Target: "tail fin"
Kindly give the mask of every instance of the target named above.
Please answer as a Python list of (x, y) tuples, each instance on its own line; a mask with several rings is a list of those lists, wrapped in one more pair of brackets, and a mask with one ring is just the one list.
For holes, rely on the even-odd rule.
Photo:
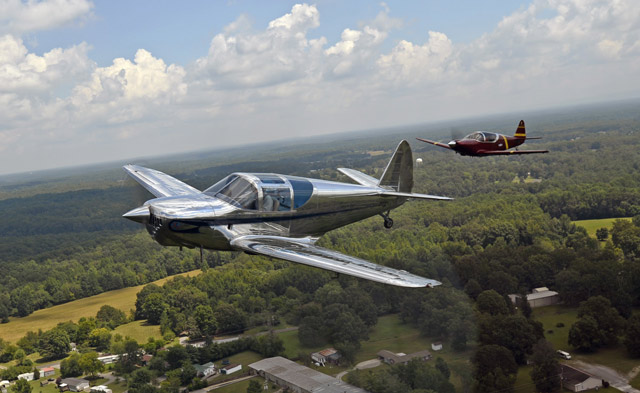
[(378, 184), (378, 186), (391, 189), (398, 192), (411, 193), (413, 185), (413, 163), (412, 152), (409, 143), (405, 140), (401, 141), (386, 168)]
[(526, 140), (526, 135), (525, 124), (523, 120), (520, 120), (519, 124), (517, 128), (516, 132), (514, 136), (520, 138), (525, 138)]

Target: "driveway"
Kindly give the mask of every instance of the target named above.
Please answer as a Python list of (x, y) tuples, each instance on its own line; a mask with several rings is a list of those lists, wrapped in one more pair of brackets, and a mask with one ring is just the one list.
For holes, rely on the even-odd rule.
[(640, 390), (634, 388), (629, 385), (628, 377), (615, 370), (605, 366), (597, 364), (591, 364), (578, 360), (567, 362), (567, 363), (596, 377), (609, 382), (611, 386), (621, 391), (629, 393), (640, 393)]
[(381, 363), (379, 359), (369, 359), (371, 360), (364, 361), (359, 363), (355, 365), (353, 369), (347, 370), (341, 372), (334, 377), (341, 381), (342, 381), (342, 377), (347, 373), (355, 369), (357, 370), (361, 370), (370, 368), (374, 368), (380, 365)]

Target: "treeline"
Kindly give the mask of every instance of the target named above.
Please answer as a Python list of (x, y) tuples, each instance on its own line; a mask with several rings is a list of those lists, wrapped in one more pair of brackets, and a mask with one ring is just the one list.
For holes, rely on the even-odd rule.
[[(78, 247), (67, 255), (61, 255), (38, 262), (34, 261), (4, 262), (3, 267), (3, 279), (0, 283), (0, 319), (4, 322), (8, 322), (8, 316), (26, 316), (36, 310), (98, 294), (106, 291), (144, 284), (175, 274), (197, 269), (200, 264), (198, 254), (190, 250), (179, 251), (175, 248), (164, 248), (153, 242), (148, 234), (139, 232), (115, 236), (108, 242), (86, 249)], [(214, 258), (224, 258), (228, 255), (219, 256), (213, 253), (214, 263), (218, 263)]]

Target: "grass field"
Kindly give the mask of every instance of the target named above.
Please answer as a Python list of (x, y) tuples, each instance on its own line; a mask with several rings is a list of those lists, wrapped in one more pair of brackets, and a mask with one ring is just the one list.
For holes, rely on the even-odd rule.
[[(573, 223), (577, 225), (585, 228), (590, 236), (596, 238), (596, 230), (605, 227), (610, 230), (613, 226), (613, 222), (619, 218), (608, 218), (604, 219), (584, 220), (574, 221)], [(626, 220), (631, 220), (631, 218), (620, 218)]]
[[(10, 318), (10, 322), (5, 324), (0, 324), (0, 337), (10, 342), (15, 342), (25, 335), (27, 331), (41, 329), (44, 331), (50, 329), (61, 322), (65, 322), (70, 320), (75, 322), (82, 317), (95, 317), (99, 309), (104, 305), (109, 305), (123, 311), (127, 314), (135, 307), (136, 295), (145, 285), (132, 287), (106, 292), (101, 294), (67, 303), (36, 311), (27, 317), (19, 318)], [(173, 277), (173, 275), (154, 282), (155, 284), (160, 285)], [(200, 270), (180, 274), (186, 276), (194, 276), (200, 273)]]
[[(577, 308), (561, 306), (548, 306), (534, 309), (533, 314), (534, 318), (543, 323), (546, 339), (551, 342), (555, 349), (561, 349), (571, 353), (574, 359), (581, 360), (585, 362), (599, 364), (607, 366), (626, 374), (635, 367), (640, 365), (640, 359), (634, 359), (629, 356), (624, 346), (621, 344), (607, 348), (602, 348), (593, 353), (580, 353), (575, 351), (568, 343), (568, 334), (572, 324), (577, 320)], [(562, 322), (565, 326), (561, 328), (556, 327), (557, 322)], [(548, 332), (553, 329), (553, 333)]]
[[(246, 392), (248, 387), (251, 380), (255, 380), (259, 381), (262, 386), (265, 380), (259, 377), (256, 377), (251, 379), (236, 383), (228, 386), (213, 390), (213, 392), (218, 393), (231, 393)], [(260, 390), (263, 392), (268, 393), (277, 391), (280, 388), (272, 389), (273, 384), (269, 382), (268, 386), (268, 390)]]
[(119, 326), (113, 331), (113, 334), (119, 334), (125, 337), (130, 337), (142, 344), (147, 342), (149, 337), (156, 339), (162, 338), (159, 325), (147, 325), (145, 321), (135, 321), (133, 322)]

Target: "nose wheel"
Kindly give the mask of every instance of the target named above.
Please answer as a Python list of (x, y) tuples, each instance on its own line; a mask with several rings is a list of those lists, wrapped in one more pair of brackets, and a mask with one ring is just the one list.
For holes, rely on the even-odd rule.
[(384, 221), (384, 227), (388, 229), (392, 228), (394, 222), (393, 221), (389, 216), (389, 212), (385, 213), (380, 213), (381, 217), (383, 217)]

